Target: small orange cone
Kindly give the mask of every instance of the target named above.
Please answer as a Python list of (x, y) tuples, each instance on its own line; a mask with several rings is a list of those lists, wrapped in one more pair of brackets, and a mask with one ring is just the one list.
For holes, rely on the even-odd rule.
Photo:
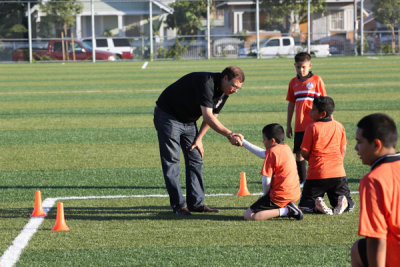
[(55, 226), (51, 229), (54, 231), (69, 231), (70, 229), (66, 224), (64, 216), (64, 207), (62, 202), (58, 202), (57, 205), (57, 210), (56, 221)]
[(35, 201), (34, 210), (32, 214), (31, 213), (31, 217), (45, 217), (46, 215), (42, 207), (41, 192), (37, 190), (36, 192), (35, 190)]
[(247, 187), (246, 174), (245, 172), (241, 172), (240, 175), (240, 186), (239, 190), (237, 194), (237, 196), (246, 196), (251, 195)]

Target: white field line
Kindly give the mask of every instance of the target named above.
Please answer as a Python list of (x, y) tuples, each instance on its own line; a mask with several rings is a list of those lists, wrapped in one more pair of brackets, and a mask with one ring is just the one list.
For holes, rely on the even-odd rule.
[[(114, 93), (127, 93), (144, 92), (142, 93), (149, 92), (160, 92), (164, 89), (146, 89), (134, 90), (131, 89), (127, 90), (84, 90), (62, 91), (29, 91), (15, 92), (17, 91), (0, 92), (0, 95), (30, 95), (63, 94), (91, 94)], [(340, 83), (336, 84), (329, 84), (329, 86), (334, 87), (354, 86), (355, 87), (370, 86), (368, 87), (375, 86), (379, 86), (382, 84), (376, 83), (353, 83), (345, 84)], [(266, 89), (274, 89), (287, 88), (286, 83), (281, 85), (267, 86), (246, 86), (247, 89), (259, 89), (257, 88)]]
[[(13, 240), (12, 244), (3, 254), (0, 259), (0, 266), (7, 267), (12, 267), (17, 263), (22, 252), (45, 219), (45, 217), (32, 217), (24, 227), (19, 235)], [(85, 196), (81, 197), (77, 196), (64, 197), (52, 198), (47, 198), (43, 201), (42, 205), (44, 210), (47, 214), (52, 208), (56, 202), (60, 200), (76, 200), (99, 199), (109, 199), (132, 198), (165, 198), (169, 195), (153, 194), (155, 195), (122, 195), (100, 196)], [(235, 196), (237, 194), (225, 193), (219, 194), (206, 194), (207, 198), (208, 197)], [(261, 193), (254, 193), (251, 195), (261, 195), (264, 193), (260, 192)], [(358, 194), (357, 190), (350, 193), (353, 194)]]

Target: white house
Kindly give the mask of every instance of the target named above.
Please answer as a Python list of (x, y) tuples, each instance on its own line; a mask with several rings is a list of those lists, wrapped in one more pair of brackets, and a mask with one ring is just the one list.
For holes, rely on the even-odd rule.
[[(136, 2), (116, 0), (109, 0), (105, 1), (94, 1), (95, 33), (96, 36), (102, 36), (108, 34), (121, 37), (139, 36), (149, 32), (149, 23), (150, 1), (142, 1)], [(78, 38), (90, 37), (92, 33), (91, 30), (91, 3), (87, 1), (83, 1), (83, 10), (76, 18), (76, 33)], [(161, 22), (167, 14), (171, 14), (174, 10), (166, 4), (157, 0), (151, 0), (153, 21)], [(165, 27), (160, 27), (160, 35), (164, 36)]]

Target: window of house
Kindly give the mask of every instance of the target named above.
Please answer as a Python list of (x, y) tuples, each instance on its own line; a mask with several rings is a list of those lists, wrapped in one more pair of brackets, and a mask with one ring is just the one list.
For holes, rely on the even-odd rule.
[(343, 11), (339, 11), (337, 12), (331, 13), (330, 17), (331, 19), (331, 30), (344, 30), (344, 13)]
[(224, 9), (222, 8), (215, 8), (212, 12), (212, 17), (216, 20), (224, 20)]

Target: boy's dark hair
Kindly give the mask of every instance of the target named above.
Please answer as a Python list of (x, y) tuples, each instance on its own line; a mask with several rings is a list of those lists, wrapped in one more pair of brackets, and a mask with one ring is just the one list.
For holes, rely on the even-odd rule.
[(284, 130), (282, 126), (280, 124), (276, 123), (266, 125), (263, 129), (262, 132), (266, 138), (270, 139), (274, 138), (277, 143), (280, 144), (284, 142)]
[(226, 74), (228, 78), (228, 80), (231, 80), (237, 77), (242, 84), (245, 80), (245, 76), (244, 73), (239, 67), (235, 66), (228, 66), (230, 67), (226, 67), (222, 72), (222, 76), (223, 78)]
[(397, 144), (397, 138), (398, 138), (396, 125), (393, 119), (387, 115), (382, 113), (374, 113), (364, 117), (358, 122), (357, 127), (362, 130), (362, 136), (370, 143), (375, 139), (381, 140), (384, 146), (384, 147), (391, 148), (391, 147), (395, 148)]
[(316, 107), (320, 113), (325, 111), (326, 113), (326, 117), (330, 117), (332, 114), (334, 110), (335, 106), (334, 102), (332, 98), (328, 96), (322, 96), (314, 98), (313, 103)]
[(301, 52), (295, 55), (295, 61), (296, 63), (300, 62), (311, 61), (311, 55), (309, 53), (305, 52)]

